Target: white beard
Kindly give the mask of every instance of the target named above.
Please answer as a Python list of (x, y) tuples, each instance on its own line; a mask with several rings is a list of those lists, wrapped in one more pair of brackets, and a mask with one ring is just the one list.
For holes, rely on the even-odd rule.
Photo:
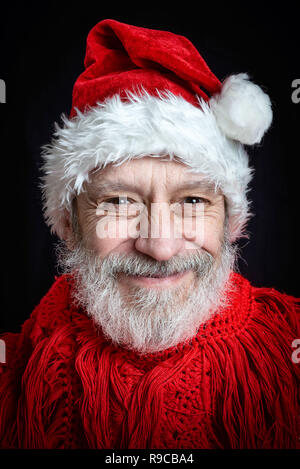
[[(68, 251), (63, 244), (57, 247), (58, 261), (63, 272), (72, 272), (75, 280), (73, 299), (76, 304), (81, 306), (102, 330), (106, 338), (115, 344), (135, 351), (141, 354), (158, 352), (190, 340), (196, 335), (199, 328), (205, 322), (216, 312), (228, 307), (228, 292), (233, 286), (228, 281), (236, 259), (236, 249), (225, 236), (220, 254), (216, 260), (207, 251), (201, 250), (186, 256), (177, 256), (167, 261), (158, 262), (142, 254), (126, 255), (113, 253), (102, 260), (94, 253), (86, 250), (81, 241), (77, 242), (77, 247), (72, 251)], [(186, 285), (177, 287), (161, 289), (137, 287), (129, 287), (126, 294), (122, 293), (117, 277), (118, 271), (133, 275), (180, 272), (192, 268), (195, 272), (195, 280), (187, 290)]]

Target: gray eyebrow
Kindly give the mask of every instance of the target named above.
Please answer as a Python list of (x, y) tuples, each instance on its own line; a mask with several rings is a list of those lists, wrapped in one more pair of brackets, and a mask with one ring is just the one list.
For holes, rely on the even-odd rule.
[(217, 193), (218, 191), (216, 184), (214, 182), (210, 182), (206, 180), (202, 180), (200, 181), (190, 181), (184, 184), (177, 189), (177, 190), (181, 190), (186, 189), (193, 188), (201, 190), (205, 190), (207, 192)]
[[(131, 185), (124, 182), (115, 182), (102, 182), (95, 187), (92, 186), (88, 187), (88, 192), (91, 197), (96, 197), (106, 192), (127, 190), (129, 191), (136, 192), (137, 190), (136, 186)], [(218, 194), (218, 191), (215, 183), (204, 180), (199, 181), (189, 181), (179, 187), (175, 188), (176, 191), (188, 189), (195, 189), (202, 190), (208, 193)]]

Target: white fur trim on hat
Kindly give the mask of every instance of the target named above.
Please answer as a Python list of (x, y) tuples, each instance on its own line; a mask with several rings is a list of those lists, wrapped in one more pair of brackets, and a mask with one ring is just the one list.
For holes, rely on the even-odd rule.
[(117, 95), (91, 108), (84, 114), (78, 111), (72, 120), (62, 115), (63, 125), (61, 129), (56, 123), (54, 136), (50, 144), (43, 147), (43, 174), (41, 187), (43, 192), (44, 214), (47, 223), (58, 236), (63, 237), (63, 220), (65, 208), (70, 211), (72, 199), (82, 192), (84, 182), (89, 180), (89, 172), (96, 168), (103, 168), (109, 164), (120, 164), (133, 158), (140, 158), (145, 156), (162, 157), (183, 162), (189, 171), (203, 174), (216, 184), (223, 192), (226, 198), (229, 216), (229, 226), (231, 242), (245, 235), (243, 231), (250, 215), (249, 206), (246, 195), (253, 171), (248, 164), (248, 156), (242, 144), (226, 137), (218, 125), (216, 117), (209, 104), (199, 98), (200, 109), (182, 98), (167, 91), (157, 97), (151, 96), (145, 92), (136, 94), (128, 93), (128, 100), (124, 101)]

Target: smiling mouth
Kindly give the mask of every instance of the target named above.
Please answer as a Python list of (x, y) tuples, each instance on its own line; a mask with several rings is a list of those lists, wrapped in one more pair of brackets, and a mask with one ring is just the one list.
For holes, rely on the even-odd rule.
[(181, 273), (182, 272), (175, 272), (177, 273), (169, 274), (155, 274), (146, 275), (148, 274), (142, 275), (131, 275), (129, 276), (134, 277), (141, 278), (139, 277), (148, 278), (163, 278), (172, 277), (177, 275)]
[(125, 279), (133, 281), (139, 283), (151, 286), (151, 285), (156, 286), (170, 285), (178, 281), (186, 275), (188, 271), (184, 271), (182, 272), (178, 272), (171, 274), (162, 273), (150, 274), (137, 275), (127, 274), (125, 275)]

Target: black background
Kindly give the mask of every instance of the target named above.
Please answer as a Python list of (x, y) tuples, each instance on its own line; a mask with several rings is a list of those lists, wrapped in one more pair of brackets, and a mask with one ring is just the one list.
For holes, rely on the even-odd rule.
[(0, 317), (1, 330), (16, 332), (51, 285), (56, 274), (54, 250), (55, 237), (51, 235), (43, 220), (38, 185), (41, 146), (49, 142), (55, 121), (59, 121), (62, 113), (69, 114), (73, 83), (82, 71), (87, 33), (99, 20), (110, 18), (138, 26), (171, 31), (188, 37), (197, 48), (212, 70), (222, 80), (231, 73), (248, 72), (253, 79), (269, 93), (273, 104), (274, 118), (272, 127), (259, 146), (249, 149), (250, 165), (255, 168), (255, 176), (249, 194), (255, 216), (248, 225), (249, 240), (241, 239), (242, 257), (239, 262), (240, 272), (256, 286), (269, 286), (299, 297), (298, 278), (299, 250), (298, 246), (299, 188), (299, 126), (300, 104), (294, 104), (291, 99), (293, 79), (300, 78), (299, 51), (300, 10), (296, 3), (272, 4), (248, 2), (218, 4), (213, 2), (194, 2), (118, 4), (98, 2), (49, 2), (12, 2), (1, 6), (0, 67), (0, 78), (6, 81), (7, 103), (0, 105), (1, 131), (1, 221), (2, 301)]

